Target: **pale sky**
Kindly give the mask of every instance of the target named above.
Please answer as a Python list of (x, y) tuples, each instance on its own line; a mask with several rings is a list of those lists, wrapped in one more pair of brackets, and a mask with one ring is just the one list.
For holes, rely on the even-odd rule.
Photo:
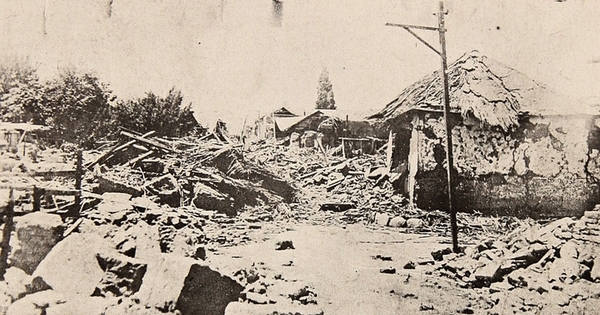
[[(402, 29), (384, 26), (386, 22), (436, 26), (438, 1), (388, 0), (283, 0), (282, 26), (273, 25), (272, 0), (215, 0), (195, 1), (173, 0), (113, 0), (109, 11), (110, 0), (89, 1), (45, 0), (0, 0), (0, 55), (28, 57), (46, 78), (54, 75), (58, 69), (73, 66), (93, 72), (121, 98), (137, 97), (150, 90), (163, 96), (173, 86), (182, 90), (187, 102), (192, 102), (199, 122), (206, 124), (220, 118), (228, 122), (230, 129), (238, 130), (244, 117), (254, 118), (283, 106), (299, 114), (311, 111), (315, 105), (318, 78), (323, 66), (328, 67), (338, 109), (363, 116), (381, 109), (407, 86), (440, 66), (439, 57)], [(516, 0), (506, 1), (454, 0), (445, 2), (447, 9), (447, 48), (450, 62), (474, 48), (577, 101), (565, 106), (575, 106), (579, 103), (600, 103), (600, 36), (594, 33), (600, 28), (600, 1), (568, 0), (564, 2), (549, 0)], [(416, 31), (434, 45), (438, 45), (436, 32)]]

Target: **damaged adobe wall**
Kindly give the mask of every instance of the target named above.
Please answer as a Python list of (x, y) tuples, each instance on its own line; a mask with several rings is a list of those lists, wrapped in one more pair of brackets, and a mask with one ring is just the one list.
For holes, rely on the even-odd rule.
[[(525, 119), (516, 130), (506, 133), (499, 130), (491, 130), (472, 123), (467, 119), (453, 128), (454, 167), (457, 174), (456, 201), (462, 211), (478, 210), (484, 213), (540, 217), (578, 215), (589, 209), (598, 202), (598, 186), (596, 182), (600, 175), (599, 146), (589, 138), (597, 128), (592, 123), (592, 117), (572, 116)], [(445, 159), (443, 141), (444, 131), (441, 117), (427, 114), (420, 118), (418, 129), (418, 170), (416, 177), (415, 197), (418, 207), (444, 210), (446, 197), (445, 189), (439, 189), (446, 186)]]

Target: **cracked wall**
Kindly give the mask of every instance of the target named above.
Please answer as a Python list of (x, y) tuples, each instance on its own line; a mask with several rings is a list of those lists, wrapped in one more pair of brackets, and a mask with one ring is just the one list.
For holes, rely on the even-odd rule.
[[(554, 117), (546, 118), (531, 118), (523, 122), (519, 128), (508, 133), (481, 127), (466, 120), (452, 129), (454, 169), (457, 174), (456, 201), (462, 211), (478, 210), (484, 213), (539, 217), (577, 215), (590, 208), (598, 201), (598, 188), (596, 182), (600, 175), (600, 133), (597, 141), (590, 141), (590, 137), (597, 128), (591, 122), (591, 117)], [(419, 159), (415, 190), (416, 202), (419, 207), (433, 209), (444, 209), (447, 198), (444, 188), (446, 184), (444, 147), (443, 142), (444, 132), (442, 117), (424, 114), (417, 125), (420, 142), (418, 150)]]

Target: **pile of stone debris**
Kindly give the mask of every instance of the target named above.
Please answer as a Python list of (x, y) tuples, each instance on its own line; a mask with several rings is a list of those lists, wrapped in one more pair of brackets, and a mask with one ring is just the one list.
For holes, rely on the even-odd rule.
[[(312, 148), (291, 148), (283, 146), (271, 146), (267, 144), (255, 148), (245, 156), (250, 160), (289, 182), (297, 189), (303, 192), (297, 196), (298, 205), (294, 212), (302, 219), (306, 219), (308, 213), (315, 214), (301, 208), (340, 212), (341, 216), (337, 219), (342, 223), (368, 222), (375, 213), (386, 213), (392, 214), (406, 213), (406, 200), (394, 191), (394, 185), (400, 182), (401, 173), (390, 172), (382, 155), (363, 155), (347, 159), (337, 156), (329, 156), (321, 153)], [(326, 216), (332, 220), (336, 217)]]
[(42, 212), (28, 213), (15, 218), (14, 235), (10, 240), (10, 254), (8, 267), (0, 284), (0, 314), (16, 315), (45, 314), (246, 314), (263, 310), (267, 307), (292, 314), (300, 308), (303, 314), (322, 314), (317, 302), (314, 290), (294, 280), (286, 279), (259, 264), (237, 271), (219, 271), (208, 265), (207, 252), (232, 243), (238, 244), (249, 239), (245, 234), (250, 229), (262, 228), (260, 224), (232, 218), (214, 211), (200, 211), (192, 207), (173, 208), (166, 205), (159, 205), (145, 197), (135, 197), (122, 193), (104, 193), (102, 203), (81, 213), (82, 217), (76, 220), (67, 218), (65, 223), (59, 215)]
[(244, 159), (239, 145), (221, 140), (217, 136), (210, 137), (175, 139), (169, 140), (126, 131), (120, 132), (123, 138), (110, 149), (97, 156), (86, 165), (89, 170), (85, 188), (99, 194), (106, 192), (120, 192), (129, 194), (135, 197), (146, 196), (160, 204), (166, 204), (173, 207), (186, 206), (194, 206), (201, 209), (214, 210), (233, 216), (245, 206), (273, 205), (278, 203), (291, 201), (295, 192), (285, 181), (253, 164)]
[(593, 311), (585, 300), (600, 299), (600, 214), (597, 210), (588, 212), (580, 219), (563, 218), (544, 225), (526, 226), (511, 233), (503, 238), (489, 239), (472, 246), (465, 247), (463, 253), (455, 254), (449, 248), (432, 253), (433, 258), (441, 263), (437, 269), (438, 274), (454, 279), (462, 288), (473, 288), (483, 294), (488, 294), (491, 299), (489, 314), (525, 313), (538, 314), (587, 314)]

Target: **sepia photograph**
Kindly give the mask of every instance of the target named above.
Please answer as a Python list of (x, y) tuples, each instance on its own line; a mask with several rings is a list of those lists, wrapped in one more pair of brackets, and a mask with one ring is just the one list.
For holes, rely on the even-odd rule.
[(600, 315), (600, 1), (588, 0), (203, 0), (0, 0), (0, 315), (310, 315), (459, 314)]

